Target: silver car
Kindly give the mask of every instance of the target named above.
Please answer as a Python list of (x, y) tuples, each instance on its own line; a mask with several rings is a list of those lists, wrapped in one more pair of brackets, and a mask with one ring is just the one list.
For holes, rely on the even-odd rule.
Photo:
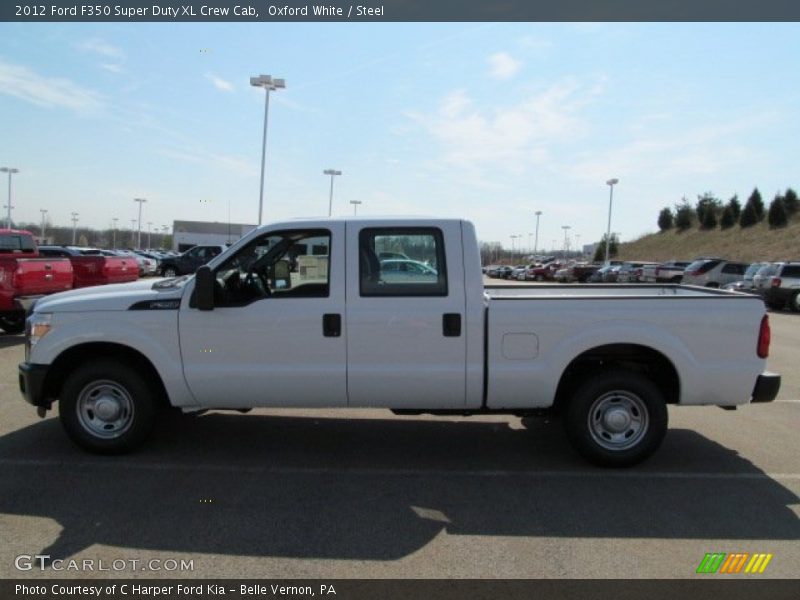
[(689, 285), (718, 288), (736, 281), (742, 280), (749, 265), (745, 263), (730, 261), (718, 258), (704, 258), (696, 260), (686, 267), (682, 279), (682, 284)]

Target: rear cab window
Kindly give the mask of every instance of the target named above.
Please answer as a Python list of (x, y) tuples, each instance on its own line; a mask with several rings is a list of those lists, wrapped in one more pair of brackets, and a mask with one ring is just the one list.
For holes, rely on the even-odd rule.
[(364, 297), (379, 296), (448, 296), (448, 289), (443, 232), (436, 228), (396, 227), (392, 228), (365, 228), (359, 232), (359, 294)]

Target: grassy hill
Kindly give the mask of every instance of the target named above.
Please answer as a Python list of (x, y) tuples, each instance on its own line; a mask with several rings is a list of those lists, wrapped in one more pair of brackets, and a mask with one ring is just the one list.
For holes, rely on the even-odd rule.
[(720, 230), (702, 231), (695, 227), (680, 233), (674, 230), (647, 235), (631, 242), (621, 244), (618, 258), (625, 260), (641, 260), (664, 261), (673, 259), (680, 260), (689, 260), (701, 256), (714, 256), (748, 262), (788, 260), (800, 260), (800, 218), (794, 218), (788, 226), (780, 229), (770, 230), (766, 220), (750, 228), (742, 229), (737, 225), (725, 231)]

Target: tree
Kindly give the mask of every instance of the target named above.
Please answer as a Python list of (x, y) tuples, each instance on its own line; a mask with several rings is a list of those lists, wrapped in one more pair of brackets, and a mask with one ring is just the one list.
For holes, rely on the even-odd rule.
[(701, 229), (706, 230), (711, 230), (716, 228), (717, 224), (717, 220), (715, 210), (708, 208), (703, 211), (703, 219), (701, 223)]
[[(604, 262), (606, 259), (605, 252), (607, 235), (604, 234), (601, 240), (596, 247), (593, 259), (593, 262)], [(609, 247), (609, 259), (610, 259), (617, 255), (619, 242), (616, 234), (612, 233), (610, 238)]]
[(755, 187), (749, 198), (746, 205), (751, 205), (753, 208), (756, 216), (757, 222), (762, 221), (764, 217), (765, 209), (763, 201), (760, 192)]
[(734, 222), (738, 222), (740, 218), (741, 214), (741, 205), (738, 199), (738, 195), (734, 195), (728, 202), (727, 206), (731, 209), (732, 217), (733, 215)]
[(660, 231), (664, 231), (668, 230), (672, 228), (674, 223), (674, 218), (671, 208), (666, 207), (661, 210), (658, 219), (658, 224)]
[(750, 227), (758, 223), (758, 218), (753, 204), (748, 201), (743, 210), (740, 217), (739, 223), (741, 228), (745, 228)]
[(800, 208), (800, 203), (796, 192), (792, 188), (788, 188), (783, 198), (784, 202), (784, 207), (788, 217), (790, 217), (797, 213)]
[[(701, 229), (710, 229), (706, 225), (707, 222), (714, 222), (712, 228), (716, 227), (717, 217), (718, 212), (721, 210), (722, 204), (711, 192), (707, 192), (702, 195), (699, 195), (695, 210)], [(709, 218), (708, 213), (712, 213)]]
[(679, 232), (681, 232), (691, 228), (694, 212), (687, 200), (683, 198), (682, 203), (677, 205), (675, 209), (675, 225)]
[(784, 198), (777, 194), (770, 205), (768, 215), (768, 221), (770, 228), (776, 228), (785, 227), (788, 221), (787, 217), (787, 213), (784, 206)]
[(720, 221), (720, 225), (721, 229), (725, 230), (730, 228), (734, 226), (738, 219), (734, 216), (734, 212), (729, 203), (724, 209), (722, 213)]

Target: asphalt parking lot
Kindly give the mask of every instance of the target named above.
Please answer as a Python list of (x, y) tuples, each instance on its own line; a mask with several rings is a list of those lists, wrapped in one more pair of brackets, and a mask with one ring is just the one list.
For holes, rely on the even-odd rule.
[[(727, 411), (712, 407), (670, 409), (670, 433), (656, 456), (632, 470), (607, 471), (588, 466), (571, 450), (557, 420), (502, 417), (446, 418), (396, 417), (387, 411), (254, 411), (250, 414), (210, 413), (197, 417), (167, 416), (143, 451), (124, 457), (94, 457), (69, 444), (54, 413), (41, 421), (18, 393), (16, 364), (23, 359), (22, 337), (0, 335), (0, 529), (3, 541), (0, 577), (141, 577), (466, 578), (522, 577), (529, 578), (691, 578), (706, 552), (772, 553), (773, 557), (762, 577), (796, 578), (800, 564), (800, 377), (797, 370), (800, 329), (799, 314), (771, 313), (773, 340), (769, 367), (784, 375), (779, 401)], [(17, 570), (14, 557), (39, 554), (94, 563), (95, 571)], [(192, 571), (142, 571), (140, 564), (152, 560), (193, 560)], [(100, 562), (127, 561), (122, 571), (97, 571)]]

